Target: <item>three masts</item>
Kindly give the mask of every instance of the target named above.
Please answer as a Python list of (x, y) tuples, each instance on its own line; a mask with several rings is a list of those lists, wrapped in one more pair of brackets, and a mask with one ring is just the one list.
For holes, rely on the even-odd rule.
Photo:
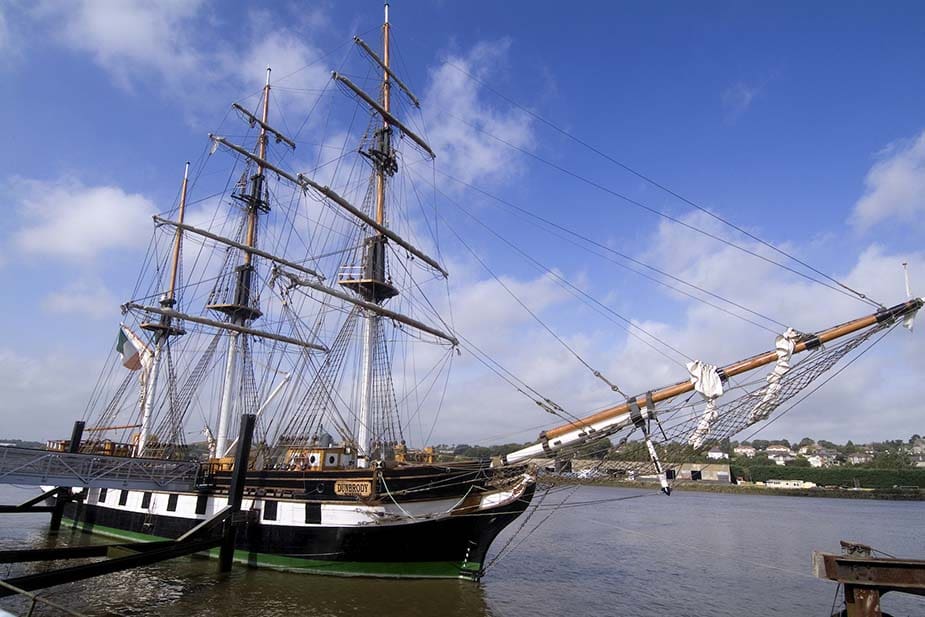
[[(216, 149), (220, 145), (244, 161), (253, 171), (232, 198), (244, 208), (243, 235), (236, 240), (185, 223), (189, 167), (185, 168), (176, 220), (155, 217), (157, 224), (173, 226), (174, 233), (167, 285), (157, 307), (130, 301), (124, 308), (145, 315), (140, 327), (151, 332), (151, 347), (141, 399), (141, 417), (136, 456), (153, 455), (152, 420), (162, 373), (162, 356), (171, 339), (185, 334), (184, 322), (221, 330), (227, 335), (219, 399), (217, 431), (209, 449), (213, 459), (227, 458), (235, 446), (230, 437), (242, 394), (241, 359), (248, 354), (252, 337), (294, 346), (305, 352), (330, 353), (341, 346), (340, 336), (329, 344), (310, 336), (259, 328), (261, 313), (255, 257), (269, 265), (270, 279), (350, 305), (360, 326), (355, 431), (342, 421), (336, 423), (344, 438), (344, 447), (355, 452), (352, 464), (359, 468), (394, 456), (395, 442), (375, 428), (385, 413), (383, 399), (391, 396), (390, 366), (383, 320), (410, 327), (454, 347), (460, 343), (448, 329), (429, 324), (387, 306), (401, 291), (391, 278), (389, 254), (395, 245), (444, 278), (448, 275), (442, 265), (389, 227), (389, 185), (400, 166), (394, 143), (396, 131), (431, 159), (435, 156), (428, 144), (393, 113), (393, 85), (417, 108), (420, 102), (390, 67), (390, 26), (386, 4), (381, 57), (357, 36), (354, 42), (381, 73), (379, 96), (371, 96), (343, 74), (333, 73), (331, 78), (359, 101), (378, 121), (360, 153), (372, 167), (370, 203), (359, 207), (328, 186), (302, 173), (293, 174), (268, 161), (270, 138), (294, 151), (297, 143), (270, 124), (271, 71), (268, 67), (258, 116), (236, 103), (233, 107), (257, 130), (256, 153), (221, 136), (210, 135)], [(907, 302), (810, 336), (790, 331), (778, 339), (776, 349), (721, 368), (695, 362), (688, 380), (639, 395), (586, 417), (563, 416), (568, 422), (541, 434), (537, 443), (501, 458), (499, 464), (516, 464), (631, 428), (641, 428), (653, 467), (666, 487), (668, 470), (654, 442), (671, 442), (654, 407), (695, 390), (703, 396), (707, 410), (691, 413), (683, 434), (672, 435), (696, 450), (721, 435), (714, 428), (725, 422), (715, 405), (725, 383), (734, 377), (768, 365), (775, 365), (767, 385), (750, 393), (756, 400), (743, 403), (739, 421), (726, 421), (726, 428), (763, 419), (782, 401), (781, 390), (793, 354), (819, 351), (824, 344), (841, 340), (913, 314), (923, 305), (921, 299), (911, 297)], [(272, 210), (266, 175), (270, 172), (302, 193), (312, 194), (350, 216), (363, 229), (358, 254), (360, 263), (343, 265), (336, 275), (336, 286), (328, 285), (323, 274), (305, 265), (305, 260), (283, 258), (258, 247), (262, 217)], [(226, 247), (239, 261), (211, 292), (206, 308), (222, 318), (191, 314), (178, 310), (177, 291), (184, 234), (193, 234)], [(288, 382), (289, 376), (269, 394), (258, 414)], [(280, 434), (282, 438), (307, 440), (308, 435)], [(657, 441), (652, 422), (657, 422), (662, 438)], [(181, 427), (175, 422), (171, 429), (177, 434)], [(558, 415), (556, 405), (546, 409)]]
[[(394, 243), (445, 277), (447, 272), (438, 262), (387, 227), (387, 193), (390, 178), (399, 170), (393, 142), (396, 127), (432, 159), (434, 155), (428, 144), (392, 114), (392, 86), (394, 82), (416, 107), (419, 101), (390, 68), (390, 29), (387, 4), (383, 29), (383, 53), (381, 57), (357, 36), (354, 42), (381, 68), (382, 76), (378, 101), (357, 87), (346, 77), (336, 73), (332, 76), (381, 118), (380, 127), (374, 132), (369, 149), (359, 151), (373, 166), (374, 209), (366, 213), (330, 188), (303, 174), (293, 175), (267, 161), (270, 137), (294, 150), (297, 143), (270, 124), (271, 71), (268, 66), (258, 117), (237, 103), (233, 106), (257, 131), (256, 153), (216, 135), (209, 135), (216, 147), (222, 145), (255, 168), (244, 187), (231, 197), (244, 208), (244, 238), (237, 240), (186, 224), (185, 219), (190, 164), (185, 169), (176, 221), (155, 217), (156, 224), (175, 227), (168, 285), (157, 307), (129, 301), (123, 308), (154, 317), (143, 320), (139, 327), (151, 333), (151, 349), (147, 358), (141, 396), (141, 417), (136, 456), (146, 456), (154, 454), (152, 426), (164, 348), (171, 338), (186, 334), (181, 324), (188, 322), (227, 332), (217, 430), (210, 447), (212, 458), (228, 458), (234, 445), (230, 438), (242, 386), (239, 373), (242, 354), (247, 353), (248, 337), (255, 336), (294, 345), (309, 351), (328, 352), (328, 347), (318, 342), (259, 328), (260, 300), (255, 282), (257, 256), (271, 265), (272, 280), (284, 280), (292, 287), (303, 287), (355, 306), (362, 314), (362, 347), (355, 441), (356, 467), (366, 467), (371, 459), (387, 456), (380, 436), (371, 431), (378, 381), (384, 379), (377, 362), (383, 341), (380, 322), (383, 318), (411, 327), (456, 346), (458, 340), (444, 330), (383, 306), (400, 292), (389, 277), (389, 243)], [(362, 241), (361, 263), (357, 266), (347, 265), (340, 270), (337, 283), (343, 291), (325, 284), (323, 275), (301, 263), (257, 249), (261, 217), (271, 209), (265, 174), (271, 172), (304, 192), (313, 191), (353, 216), (370, 231)], [(206, 309), (222, 315), (223, 319), (186, 313), (177, 308), (177, 289), (184, 233), (194, 234), (238, 251), (240, 259), (229, 280), (213, 289)]]

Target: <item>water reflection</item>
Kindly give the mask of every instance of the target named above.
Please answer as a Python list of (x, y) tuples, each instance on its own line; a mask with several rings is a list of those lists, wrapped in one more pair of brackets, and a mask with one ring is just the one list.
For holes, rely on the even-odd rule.
[(179, 559), (174, 562), (116, 574), (82, 583), (80, 610), (92, 615), (137, 615), (225, 617), (261, 615), (271, 617), (299, 614), (320, 617), (352, 615), (453, 616), (491, 616), (481, 586), (464, 581), (446, 580), (393, 580), (331, 577), (239, 568), (226, 575), (216, 575), (216, 561), (202, 559)]

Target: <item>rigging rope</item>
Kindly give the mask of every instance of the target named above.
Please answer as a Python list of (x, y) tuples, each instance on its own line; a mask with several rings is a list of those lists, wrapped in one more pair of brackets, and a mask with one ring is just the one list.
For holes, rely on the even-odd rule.
[(540, 325), (561, 345), (569, 352), (596, 377), (601, 373), (589, 363), (571, 346), (562, 338), (531, 309), (510, 288), (484, 261), (478, 254), (444, 218), (444, 224), (496, 282)]
[(840, 283), (836, 286), (817, 279), (805, 273), (734, 242), (641, 202), (626, 195), (605, 186), (578, 173), (542, 157), (503, 138), (495, 135), (463, 118), (447, 112), (447, 114), (483, 134), (566, 175), (657, 216), (661, 217), (697, 233), (726, 245), (751, 256), (781, 268), (803, 278), (855, 299), (859, 299), (875, 307), (883, 307), (881, 303), (872, 300)]
[(745, 229), (727, 220), (701, 205), (675, 191), (663, 184), (609, 155), (596, 147), (567, 131), (563, 128), (507, 96), (453, 62), (447, 61), (446, 64), (458, 71), (512, 105), (566, 137), (637, 177), (735, 230), (799, 264), (817, 274), (832, 282), (861, 300), (876, 306), (883, 306), (878, 302), (872, 301), (867, 295), (850, 287), (831, 276), (821, 271), (795, 256), (749, 232)]
[[(439, 170), (440, 175), (475, 191), (529, 218), (533, 219), (627, 261), (645, 268), (669, 279), (775, 324), (785, 330), (787, 325), (773, 318), (720, 295), (619, 251), (552, 221), (472, 184)], [(772, 333), (778, 333), (776, 331), (689, 293), (679, 288), (620, 263), (606, 256), (591, 250), (579, 243), (548, 230), (544, 231), (569, 242), (575, 246), (605, 259), (633, 273), (714, 308)], [(542, 230), (542, 226), (532, 223)]]

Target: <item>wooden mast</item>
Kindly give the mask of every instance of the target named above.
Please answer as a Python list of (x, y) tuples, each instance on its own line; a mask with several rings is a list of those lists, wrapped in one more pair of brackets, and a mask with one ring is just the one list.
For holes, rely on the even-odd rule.
[[(252, 202), (249, 211), (246, 244), (250, 247), (255, 246), (257, 221), (258, 205), (262, 200), (264, 166), (258, 162), (254, 178), (251, 198)], [(266, 129), (268, 119), (271, 69), (268, 65), (266, 72), (266, 79), (263, 96), (262, 121), (258, 141), (258, 158), (265, 161), (268, 138)], [(251, 267), (252, 255), (251, 251), (245, 251), (244, 262), (245, 267)]]
[[(147, 322), (140, 324), (141, 328), (153, 332), (154, 340), (154, 348), (148, 374), (143, 388), (142, 413), (137, 451), (137, 456), (144, 456), (149, 438), (152, 411), (158, 383), (160, 359), (163, 345), (170, 336), (185, 334), (184, 330), (174, 325), (170, 316), (164, 314), (158, 322)], [(168, 287), (160, 302), (162, 309), (170, 310), (176, 303), (176, 291), (182, 242), (182, 229), (178, 227), (175, 233)], [(178, 222), (181, 226), (184, 221), (187, 196), (189, 167), (190, 163), (186, 161), (178, 209)]]
[(169, 301), (171, 306), (175, 303), (175, 293), (178, 273), (182, 239), (182, 235), (186, 203), (188, 182), (188, 175), (190, 163), (188, 161), (185, 166), (184, 177), (182, 183), (180, 201), (178, 210), (177, 227), (174, 241), (173, 254), (169, 283), (166, 300)]
[[(366, 308), (363, 329), (362, 371), (360, 387), (357, 440), (357, 467), (367, 467), (372, 453), (371, 432), (373, 398), (375, 390), (375, 348), (378, 341), (379, 314)], [(367, 239), (363, 278), (369, 282), (363, 297), (376, 305), (398, 292), (385, 281), (386, 237), (378, 230), (376, 235)], [(376, 202), (375, 221), (381, 228), (385, 223), (386, 184), (388, 169), (384, 162), (392, 159), (390, 138), (391, 128), (387, 118), (383, 117), (382, 128), (376, 132), (378, 156), (375, 167), (376, 187)], [(390, 108), (390, 83), (389, 4), (384, 3), (382, 108), (388, 113)]]
[[(228, 436), (234, 410), (234, 402), (237, 378), (237, 357), (239, 349), (239, 338), (247, 333), (244, 328), (245, 323), (261, 316), (260, 309), (251, 305), (251, 290), (254, 268), (252, 263), (253, 253), (249, 250), (245, 250), (242, 265), (237, 268), (237, 280), (233, 301), (229, 304), (216, 304), (208, 307), (224, 313), (229, 316), (231, 324), (237, 327), (238, 331), (229, 336), (226, 357), (226, 362), (218, 428), (214, 455), (219, 458), (225, 456), (229, 443)], [(270, 81), (271, 68), (267, 66), (258, 145), (257, 169), (251, 180), (250, 196), (240, 197), (248, 205), (247, 218), (247, 229), (244, 243), (248, 249), (255, 247), (259, 212), (269, 209), (263, 198), (264, 167), (262, 163), (266, 158), (267, 142), (267, 125), (269, 109)]]
[[(806, 337), (795, 345), (794, 354), (814, 349), (824, 344), (859, 331), (870, 326), (904, 317), (921, 309), (925, 300), (916, 298), (906, 302), (836, 326)], [(617, 417), (630, 411), (632, 405), (629, 401), (575, 421), (546, 431), (541, 434), (541, 439), (552, 440), (578, 428)], [(778, 358), (775, 351), (770, 351), (721, 367), (718, 371), (723, 380), (776, 362)], [(691, 381), (687, 380), (651, 392), (651, 401), (657, 403), (690, 392), (694, 389)], [(648, 394), (643, 394), (630, 400), (640, 407), (646, 406)]]
[[(383, 42), (384, 49), (383, 60), (382, 106), (386, 113), (390, 113), (390, 41), (389, 4), (385, 2), (384, 9)], [(379, 225), (385, 225), (385, 184), (386, 180), (384, 167), (380, 165), (377, 170), (377, 197), (376, 220)], [(383, 125), (382, 130), (384, 134), (390, 132), (390, 126), (387, 119), (383, 119)]]

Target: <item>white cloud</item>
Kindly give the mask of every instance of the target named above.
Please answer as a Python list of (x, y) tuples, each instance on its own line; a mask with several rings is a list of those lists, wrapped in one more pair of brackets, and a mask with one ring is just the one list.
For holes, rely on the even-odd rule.
[(135, 249), (145, 246), (151, 230), (151, 216), (157, 209), (149, 199), (139, 194), (129, 193), (116, 186), (103, 186), (89, 187), (72, 178), (65, 178), (56, 182), (45, 182), (36, 180), (14, 179), (15, 194), (21, 195), (19, 206), (20, 227), (13, 237), (17, 245), (26, 253), (64, 258), (88, 259), (110, 249)]
[(5, 56), (12, 52), (12, 43), (5, 15), (2, 6), (0, 6), (0, 52)]
[[(914, 430), (922, 391), (919, 382), (925, 363), (915, 351), (917, 340), (900, 328), (826, 387), (762, 432), (761, 436), (799, 438), (808, 434), (817, 438), (860, 441), (906, 437)], [(723, 295), (801, 329), (813, 332), (870, 312), (874, 309), (715, 242), (701, 240), (667, 222), (645, 244), (653, 249), (642, 258)], [(605, 405), (623, 402), (621, 396), (612, 392), (526, 315), (494, 281), (470, 280), (458, 285), (453, 299), (458, 331), (490, 353), (493, 358), (574, 415), (584, 415)], [(523, 280), (511, 279), (517, 291), (590, 364), (629, 393), (637, 393), (686, 379), (686, 369), (670, 361), (637, 337), (628, 337), (615, 325), (598, 319), (546, 277)], [(538, 431), (526, 427), (556, 421), (490, 373), (466, 352), (456, 361), (435, 441), (493, 442), (531, 439)], [(732, 362), (772, 348), (775, 335), (702, 304), (663, 290), (647, 293), (640, 289), (631, 313), (640, 319), (635, 323), (693, 357), (716, 365)], [(834, 274), (844, 281), (889, 304), (905, 300), (900, 262), (910, 261), (913, 272), (925, 271), (925, 253), (899, 254), (872, 244)], [(659, 319), (646, 316), (646, 307), (677, 307), (675, 313)], [(686, 221), (715, 231), (709, 218), (694, 213)], [(606, 280), (606, 272), (588, 271), (590, 280)], [(799, 255), (800, 246), (787, 246), (788, 251)], [(754, 378), (762, 380), (768, 369), (761, 369)], [(752, 243), (747, 247), (759, 252), (766, 250)], [(925, 293), (925, 284), (912, 290)], [(873, 412), (878, 422), (869, 422)]]
[[(691, 235), (665, 223), (657, 233), (649, 258), (664, 254), (662, 265), (684, 278), (804, 331), (816, 331), (873, 311), (874, 309), (846, 296), (814, 284), (754, 258), (746, 257), (729, 247), (710, 246), (696, 241), (686, 245), (679, 236)], [(914, 411), (922, 391), (910, 377), (921, 371), (925, 365), (920, 359), (909, 362), (915, 339), (901, 328), (834, 382), (768, 429), (766, 435), (791, 437), (804, 432), (824, 438), (863, 440), (906, 437), (916, 420), (914, 413), (883, 414), (884, 400), (893, 402), (889, 405)], [(773, 347), (773, 335), (701, 304), (686, 301), (677, 322), (646, 324), (667, 341), (696, 358), (721, 365)], [(873, 244), (862, 251), (844, 271), (835, 273), (840, 280), (890, 305), (906, 300), (900, 263), (909, 260), (913, 272), (925, 269), (925, 253), (895, 254)], [(612, 372), (638, 390), (684, 378), (683, 371), (666, 364), (655, 352), (633, 342), (614, 356)], [(670, 368), (673, 379), (650, 380), (643, 366)], [(710, 222), (701, 215), (693, 215), (687, 220), (710, 230)], [(878, 411), (876, 425), (868, 422), (873, 409)], [(751, 242), (747, 247), (761, 253), (761, 247)], [(788, 246), (789, 252), (799, 254), (799, 247)]]
[(505, 330), (530, 321), (531, 317), (510, 294), (512, 293), (522, 300), (536, 313), (541, 313), (547, 308), (567, 298), (569, 294), (559, 287), (553, 275), (544, 275), (534, 279), (521, 280), (503, 275), (500, 280), (486, 279), (464, 283), (454, 291), (453, 310), (456, 317), (455, 326), (463, 332), (478, 330), (488, 344), (494, 345), (499, 344), (504, 345), (505, 341), (496, 339), (496, 335)]
[(892, 143), (880, 153), (881, 159), (872, 166), (865, 178), (865, 193), (856, 203), (853, 215), (853, 224), (863, 230), (889, 219), (895, 219), (903, 222), (918, 223), (925, 212), (925, 130), (914, 139)]
[(64, 289), (49, 294), (42, 300), (42, 307), (48, 312), (72, 316), (84, 316), (94, 319), (112, 318), (118, 316), (118, 301), (112, 292), (99, 280), (79, 280), (69, 285)]
[(40, 440), (67, 436), (73, 421), (80, 419), (85, 403), (89, 398), (91, 389), (96, 380), (101, 363), (74, 355), (74, 349), (67, 352), (54, 352), (35, 357), (22, 354), (7, 348), (0, 348), (0, 372), (5, 376), (0, 382), (0, 398), (3, 402), (3, 436)]
[(202, 0), (165, 0), (158, 2), (147, 2), (143, 0), (75, 0), (71, 2), (46, 1), (39, 4), (33, 14), (51, 24), (62, 43), (73, 49), (88, 53), (124, 87), (130, 86), (138, 77), (139, 71), (153, 71), (167, 82), (174, 83), (180, 77), (202, 68), (202, 59), (194, 44), (196, 35), (191, 23), (202, 7)]
[(324, 63), (314, 64), (322, 55), (303, 31), (322, 27), (326, 22), (324, 10), (315, 9), (301, 15), (297, 25), (304, 30), (296, 33), (293, 23), (280, 24), (269, 12), (251, 11), (243, 22), (232, 27), (225, 26), (213, 12), (216, 7), (204, 0), (167, 0), (163, 2), (148, 2), (144, 0), (77, 0), (68, 3), (49, 0), (38, 5), (30, 14), (62, 45), (74, 51), (87, 54), (121, 87), (128, 90), (142, 83), (174, 99), (190, 112), (211, 111), (238, 96), (250, 94), (259, 97), (268, 64), (273, 68), (273, 82), (281, 86), (274, 99), (289, 106), (298, 105), (301, 114), (329, 78)]
[(737, 82), (724, 91), (722, 97), (722, 102), (727, 114), (728, 120), (734, 120), (746, 112), (750, 107), (755, 99), (761, 92), (761, 86), (755, 86), (742, 82)]
[(486, 134), (493, 135), (519, 148), (530, 149), (534, 142), (533, 126), (529, 116), (518, 110), (503, 110), (489, 103), (483, 95), (483, 88), (454, 66), (458, 67), (480, 79), (488, 77), (503, 63), (510, 46), (510, 41), (481, 42), (464, 56), (452, 56), (431, 72), (429, 84), (425, 92), (422, 103), (428, 139), (437, 156), (437, 163), (440, 168), (466, 182), (478, 179), (480, 184), (488, 182), (508, 179), (519, 171), (518, 158), (511, 148)]
[(322, 56), (320, 50), (292, 32), (282, 31), (269, 31), (255, 36), (251, 46), (239, 56), (231, 56), (229, 72), (235, 74), (236, 78), (249, 89), (256, 92), (265, 84), (265, 70), (268, 65), (272, 68), (271, 85), (278, 84), (279, 90), (286, 91), (286, 96), (281, 98), (291, 104), (298, 104), (303, 112), (317, 96), (317, 92), (331, 79), (327, 66), (317, 60)]

